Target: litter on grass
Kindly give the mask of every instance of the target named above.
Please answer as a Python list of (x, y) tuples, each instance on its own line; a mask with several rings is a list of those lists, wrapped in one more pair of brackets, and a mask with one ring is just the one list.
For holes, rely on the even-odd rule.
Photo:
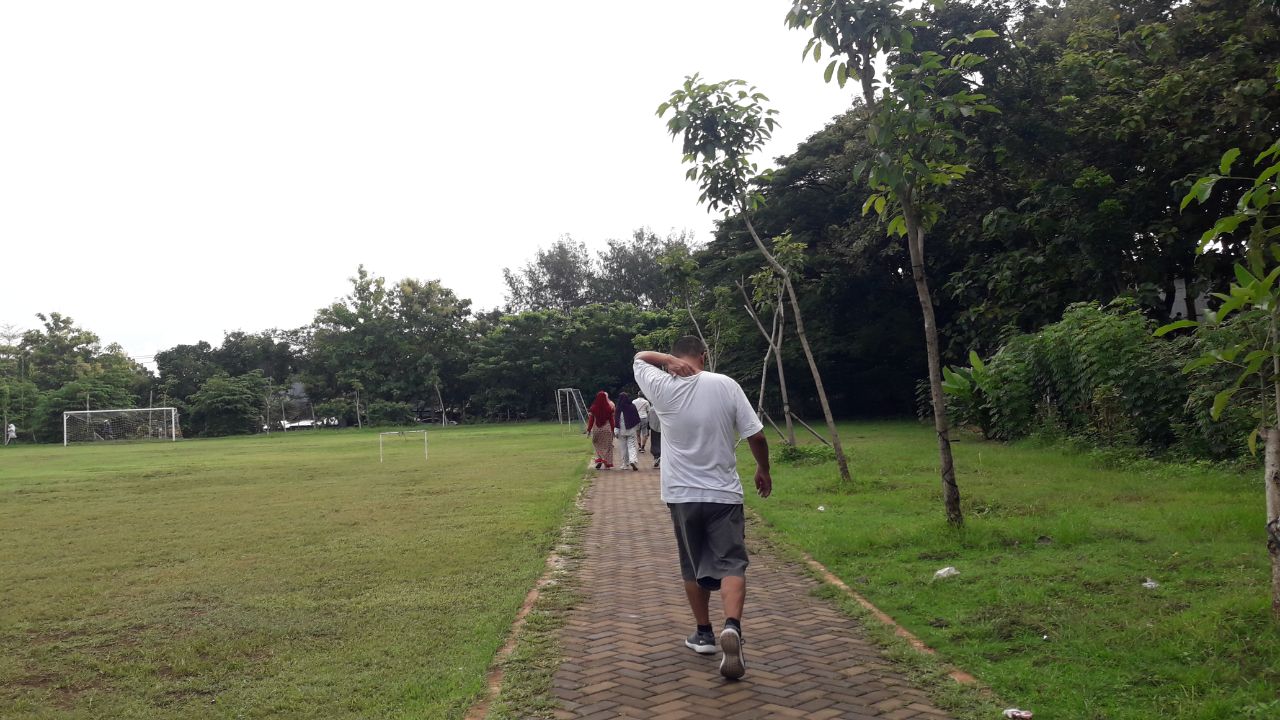
[(1145, 578), (1141, 586), (1147, 589), (1154, 589), (1159, 587), (1159, 583), (1154, 580), (1150, 578)]
[(820, 505), (818, 506), (817, 507), (817, 511), (821, 512), (825, 512), (825, 506), (821, 505)]
[(949, 566), (941, 569), (935, 573), (934, 578), (936, 580), (949, 578), (957, 575), (960, 573), (955, 567)]
[(1003, 711), (1002, 717), (1011, 720), (1031, 720), (1033, 717), (1033, 713), (1027, 710), (1023, 710), (1016, 708), (1009, 708)]

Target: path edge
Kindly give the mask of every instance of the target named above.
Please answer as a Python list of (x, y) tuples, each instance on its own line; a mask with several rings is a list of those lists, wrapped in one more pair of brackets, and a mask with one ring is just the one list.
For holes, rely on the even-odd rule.
[(597, 476), (590, 468), (584, 475), (559, 533), (557, 542), (547, 557), (544, 572), (529, 591), (508, 632), (506, 640), (496, 654), (486, 674), (486, 688), (483, 695), (473, 703), (463, 717), (467, 720), (500, 720), (517, 717), (546, 716), (556, 708), (550, 692), (554, 673), (560, 662), (559, 631), (566, 622), (569, 613), (581, 600), (574, 579), (583, 557), (583, 537), (592, 516), (586, 507), (586, 496)]
[(858, 620), (869, 638), (883, 650), (886, 658), (898, 665), (940, 708), (956, 714), (960, 718), (984, 719), (998, 716), (1005, 706), (991, 689), (973, 675), (945, 661), (938, 653), (855, 590), (778, 529), (770, 524), (752, 508), (749, 512), (753, 524), (759, 532), (756, 539), (769, 550), (795, 562), (803, 573), (819, 583), (812, 594), (832, 602), (844, 613)]

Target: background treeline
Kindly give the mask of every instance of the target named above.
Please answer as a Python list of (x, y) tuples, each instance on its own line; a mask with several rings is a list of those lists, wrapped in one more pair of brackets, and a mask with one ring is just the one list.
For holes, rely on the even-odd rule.
[[(935, 30), (922, 31), (916, 45), (941, 44), (929, 32), (951, 35), (995, 27), (999, 37), (980, 40), (982, 91), (999, 113), (964, 119), (970, 176), (941, 198), (927, 256), (947, 362), (979, 379), (1001, 378), (967, 398), (952, 395), (960, 419), (1007, 438), (1046, 424), (1116, 442), (1195, 446), (1197, 453), (1219, 456), (1239, 451), (1238, 436), (1201, 412), (1219, 379), (1178, 375), (1181, 363), (1213, 339), (1151, 339), (1152, 324), (1198, 312), (1194, 298), (1225, 289), (1241, 248), (1233, 239), (1197, 256), (1197, 239), (1227, 209), (1221, 195), (1179, 211), (1179, 200), (1230, 146), (1250, 159), (1280, 136), (1280, 93), (1274, 89), (1280, 53), (1280, 18), (1271, 4), (1248, 0), (1149, 1), (1065, 0), (1058, 2), (952, 2), (931, 14)], [(0, 400), (25, 430), (49, 441), (53, 413), (83, 405), (85, 393), (119, 404), (145, 404), (151, 395), (183, 408), (187, 435), (255, 428), (262, 410), (249, 407), (300, 383), (320, 414), (355, 423), (357, 391), (363, 420), (395, 423), (423, 408), (445, 407), (457, 420), (554, 415), (555, 387), (617, 390), (629, 383), (629, 356), (638, 345), (661, 346), (679, 333), (701, 333), (712, 347), (717, 369), (751, 386), (759, 383), (766, 343), (742, 305), (750, 300), (766, 322), (773, 316), (771, 280), (738, 217), (728, 216), (705, 245), (641, 230), (595, 254), (566, 237), (505, 274), (508, 303), (500, 310), (478, 311), (438, 281), (387, 281), (360, 269), (348, 296), (319, 312), (306, 328), (228, 334), (220, 344), (181, 345), (157, 354), (155, 377), (65, 318), (49, 314), (43, 328), (0, 339)], [(775, 164), (758, 188), (767, 203), (753, 216), (757, 231), (794, 242), (789, 264), (800, 294), (805, 323), (835, 412), (846, 417), (914, 414), (925, 358), (906, 248), (862, 208), (867, 192), (856, 172), (870, 150), (862, 113), (852, 107)], [(815, 415), (817, 401), (797, 342), (782, 345), (792, 404), (802, 414)], [(1081, 347), (1094, 348), (1093, 367), (1076, 370), (1053, 358)], [(223, 423), (227, 407), (237, 408), (244, 423)], [(978, 369), (967, 360), (971, 351), (992, 362)], [(1015, 373), (1014, 356), (1028, 359)]]

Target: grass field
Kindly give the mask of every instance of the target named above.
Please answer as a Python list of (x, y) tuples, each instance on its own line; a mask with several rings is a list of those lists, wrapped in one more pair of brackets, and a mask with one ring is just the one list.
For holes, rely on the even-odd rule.
[[(1151, 718), (1280, 718), (1280, 633), (1268, 619), (1269, 575), (1262, 528), (1265, 514), (1260, 472), (1244, 475), (1142, 461), (1120, 470), (1063, 449), (962, 440), (954, 446), (967, 526), (957, 532), (946, 525), (941, 505), (933, 431), (913, 423), (845, 424), (842, 432), (856, 477), (853, 492), (838, 490), (834, 462), (809, 467), (775, 466), (773, 498), (748, 500), (778, 536), (812, 555), (954, 663), (974, 673), (1006, 701), (1033, 710), (1038, 720), (1147, 720)], [(954, 565), (961, 575), (934, 583), (933, 572)], [(1141, 586), (1148, 576), (1160, 584), (1153, 590)]]
[(0, 447), (0, 716), (46, 718), (458, 717), (484, 686), (484, 673), (527, 591), (537, 578), (580, 481), (587, 444), (582, 437), (551, 425), (452, 428), (432, 432), (430, 462), (423, 463), (420, 442), (390, 443), (386, 464), (379, 464), (376, 433), (348, 430), (153, 444)]

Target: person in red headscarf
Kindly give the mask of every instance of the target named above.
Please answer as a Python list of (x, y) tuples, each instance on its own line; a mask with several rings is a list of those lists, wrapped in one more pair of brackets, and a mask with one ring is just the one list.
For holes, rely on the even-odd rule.
[(597, 469), (613, 467), (615, 418), (614, 411), (614, 405), (610, 401), (607, 392), (599, 391), (589, 410), (587, 424), (587, 431), (590, 435), (596, 455), (593, 461)]

